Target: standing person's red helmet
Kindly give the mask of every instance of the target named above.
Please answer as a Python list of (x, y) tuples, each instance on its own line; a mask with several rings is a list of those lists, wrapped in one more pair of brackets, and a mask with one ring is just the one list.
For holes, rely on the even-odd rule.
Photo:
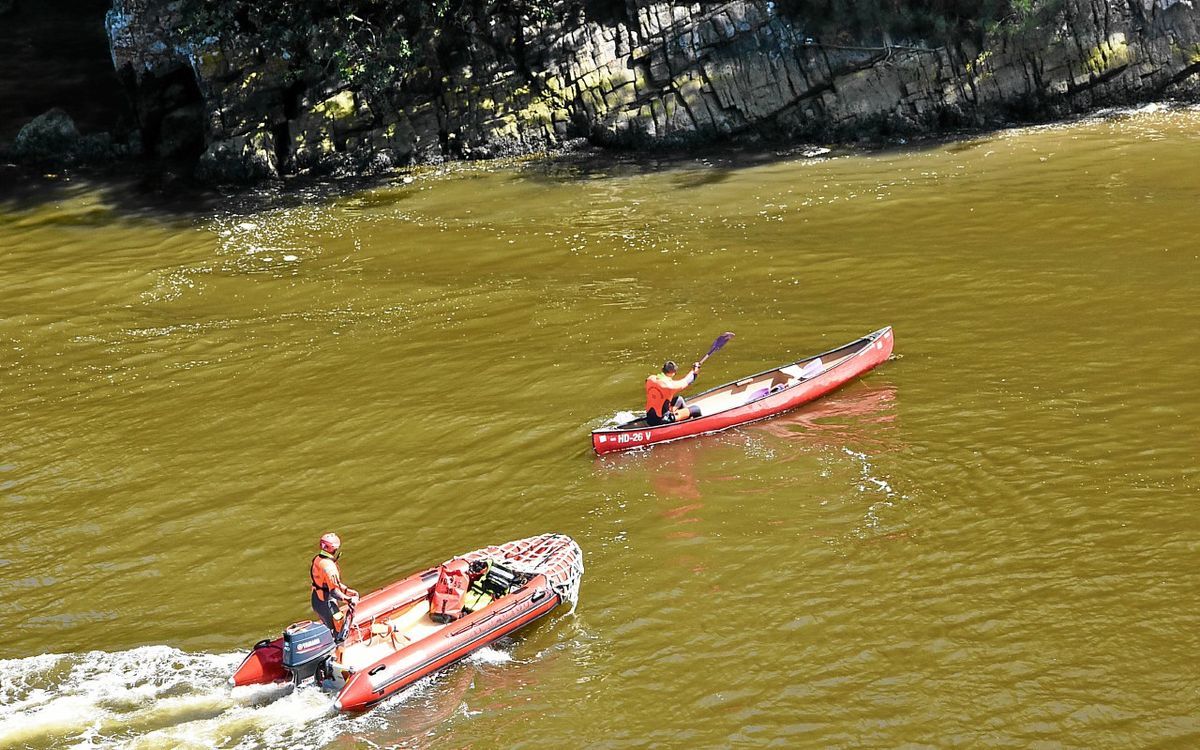
[(321, 550), (333, 556), (337, 556), (340, 549), (341, 541), (337, 533), (329, 532), (320, 537), (319, 544)]

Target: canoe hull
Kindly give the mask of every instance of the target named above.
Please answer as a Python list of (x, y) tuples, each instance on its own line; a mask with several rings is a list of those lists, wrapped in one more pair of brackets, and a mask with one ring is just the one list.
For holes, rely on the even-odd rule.
[[(626, 426), (592, 431), (592, 447), (598, 455), (630, 450), (716, 432), (775, 416), (813, 401), (871, 370), (888, 359), (893, 350), (894, 337), (890, 325), (839, 349), (846, 349), (861, 343), (865, 344), (854, 354), (816, 376), (743, 405), (693, 419), (663, 425), (632, 428)], [(705, 393), (710, 393), (729, 388), (736, 383), (727, 383)]]

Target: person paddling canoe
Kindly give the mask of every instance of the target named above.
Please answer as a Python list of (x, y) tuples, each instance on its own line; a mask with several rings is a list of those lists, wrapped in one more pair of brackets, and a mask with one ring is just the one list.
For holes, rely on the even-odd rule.
[(345, 601), (351, 609), (358, 600), (358, 592), (345, 585), (341, 580), (339, 565), (341, 541), (336, 533), (326, 533), (319, 539), (319, 552), (313, 559), (310, 566), (310, 576), (312, 587), (311, 605), (314, 611), (325, 625), (334, 633), (335, 639), (340, 641), (344, 634), (346, 621), (339, 602)]
[(645, 381), (646, 397), (646, 420), (651, 425), (657, 425), (684, 420), (700, 416), (700, 411), (698, 407), (687, 405), (680, 393), (694, 382), (700, 370), (700, 362), (694, 363), (689, 374), (679, 379), (673, 378), (678, 369), (675, 361), (667, 361), (662, 368), (662, 372), (649, 376)]

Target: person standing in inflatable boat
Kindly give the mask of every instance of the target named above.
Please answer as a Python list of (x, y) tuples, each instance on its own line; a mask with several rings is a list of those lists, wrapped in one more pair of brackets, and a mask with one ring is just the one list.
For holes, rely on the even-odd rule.
[(337, 534), (331, 532), (323, 535), (319, 541), (319, 552), (313, 559), (310, 566), (310, 576), (312, 587), (311, 606), (320, 619), (335, 635), (335, 640), (342, 640), (346, 618), (340, 602), (345, 601), (351, 609), (358, 602), (359, 593), (345, 585), (341, 579), (339, 565), (341, 541)]
[(645, 381), (646, 399), (646, 420), (651, 425), (656, 425), (689, 419), (700, 415), (698, 407), (689, 407), (679, 393), (692, 384), (698, 375), (701, 363), (694, 363), (690, 373), (686, 376), (677, 380), (673, 377), (678, 368), (674, 361), (668, 361), (663, 365), (662, 373), (649, 376)]

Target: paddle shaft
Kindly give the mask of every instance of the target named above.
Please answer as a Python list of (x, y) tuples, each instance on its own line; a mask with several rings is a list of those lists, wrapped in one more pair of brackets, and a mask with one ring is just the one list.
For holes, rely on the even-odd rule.
[(713, 344), (705, 355), (699, 360), (698, 365), (703, 365), (705, 361), (724, 346), (734, 335), (732, 332), (726, 332), (717, 337)]

